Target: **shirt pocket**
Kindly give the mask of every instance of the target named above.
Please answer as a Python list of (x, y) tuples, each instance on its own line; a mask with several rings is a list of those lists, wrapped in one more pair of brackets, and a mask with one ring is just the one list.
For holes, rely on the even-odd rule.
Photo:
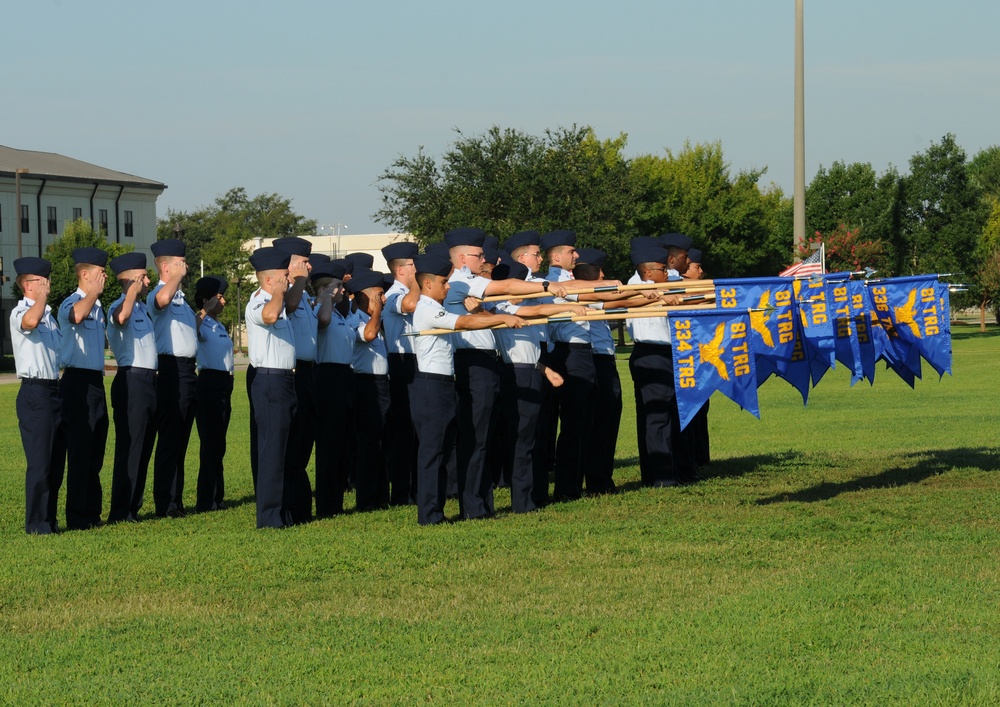
[(97, 320), (93, 316), (89, 316), (82, 321), (83, 328), (90, 330), (93, 330), (97, 328)]

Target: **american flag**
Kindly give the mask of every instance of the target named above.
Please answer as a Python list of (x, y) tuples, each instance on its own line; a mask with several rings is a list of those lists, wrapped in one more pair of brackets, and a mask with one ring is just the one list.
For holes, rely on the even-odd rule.
[(821, 248), (805, 259), (788, 267), (780, 272), (778, 276), (785, 277), (792, 277), (809, 276), (819, 274), (823, 274), (825, 270), (824, 258), (825, 250), (821, 244)]

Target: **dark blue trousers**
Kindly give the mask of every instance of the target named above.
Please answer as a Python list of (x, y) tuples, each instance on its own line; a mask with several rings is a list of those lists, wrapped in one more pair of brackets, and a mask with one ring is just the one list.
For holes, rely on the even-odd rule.
[(499, 391), (499, 361), (495, 351), (464, 349), (455, 350), (455, 383), (458, 400), (457, 468), (462, 518), (471, 519), (491, 516), (494, 512), (493, 493), (493, 481), (487, 471), (486, 457), (494, 405)]
[(418, 480), (416, 493), (418, 521), (421, 525), (437, 524), (445, 522), (444, 507), (447, 496), (448, 461), (454, 457), (457, 426), (456, 415), (457, 403), (454, 382), (450, 377), (422, 374), (417, 372), (411, 391), (411, 415), (418, 440), (417, 455)]
[(258, 528), (269, 527), (279, 528), (295, 523), (289, 512), (291, 485), (286, 473), (288, 439), (296, 406), (294, 375), (292, 370), (257, 368), (254, 378), (252, 393), (257, 428), (258, 468), (256, 499)]
[(386, 433), (386, 426), (390, 405), (389, 381), (388, 376), (359, 373), (354, 373), (354, 427), (357, 444), (357, 453), (354, 480), (357, 510), (364, 511), (387, 507), (389, 503), (389, 482), (383, 445)]
[(353, 408), (354, 390), (353, 372), (348, 364), (321, 363), (316, 365), (314, 374), (318, 401), (317, 410), (317, 434), (315, 448), (315, 500), (317, 517), (323, 518), (342, 513), (344, 509), (344, 496), (349, 474), (347, 469), (351, 459), (348, 437), (349, 427), (344, 423)]
[(596, 396), (594, 409), (592, 442), (585, 466), (586, 489), (588, 493), (610, 493), (616, 489), (613, 479), (617, 441), (622, 411), (622, 390), (615, 355), (593, 354), (596, 377)]
[(641, 480), (644, 485), (652, 486), (685, 480), (693, 475), (693, 468), (685, 439), (680, 430), (674, 383), (671, 347), (635, 342), (629, 363), (635, 389), (637, 425)]
[(410, 411), (410, 391), (417, 369), (416, 356), (412, 354), (388, 354), (389, 371), (390, 403), (387, 427), (386, 452), (389, 479), (391, 487), (390, 505), (406, 505), (414, 502), (414, 491), (416, 484), (416, 437)]
[(252, 390), (252, 386), (256, 373), (256, 368), (252, 365), (248, 365), (245, 382), (249, 406), (249, 434), (250, 460), (252, 479), (254, 490), (256, 493), (258, 468), (257, 443), (258, 434)]
[(100, 472), (103, 465), (109, 422), (103, 377), (103, 371), (74, 368), (66, 368), (60, 383), (60, 397), (62, 401), (62, 418), (65, 422), (67, 450), (66, 485), (66, 521), (68, 529), (84, 529), (99, 526), (103, 499), (100, 478)]
[(26, 502), (25, 531), (32, 534), (49, 534), (57, 531), (57, 506), (59, 490), (62, 484), (66, 450), (66, 437), (62, 417), (58, 380), (22, 379), (16, 400), (16, 409), (18, 424), (27, 465), (25, 480)]
[(233, 376), (228, 371), (203, 369), (198, 374), (196, 389), (196, 421), (200, 442), (199, 469), (197, 484), (196, 511), (201, 512), (223, 508), (225, 491), (224, 478), (224, 458), (227, 446), (227, 433), (231, 415), (231, 398), (233, 390)]
[(513, 433), (512, 438), (508, 440), (510, 453), (510, 478), (512, 510), (516, 513), (528, 512), (536, 509), (534, 486), (537, 480), (545, 484), (547, 496), (547, 471), (545, 467), (543, 451), (538, 443), (542, 405), (543, 387), (543, 374), (533, 365), (510, 364), (508, 371), (513, 380), (513, 411), (506, 418), (509, 430)]
[(157, 392), (156, 388), (157, 372), (151, 369), (127, 367), (119, 367), (111, 386), (111, 398), (116, 436), (111, 492), (111, 504), (108, 522), (138, 521), (138, 514), (143, 502), (149, 463), (153, 450), (156, 431)]
[(289, 467), (286, 471), (290, 485), (290, 511), (296, 523), (310, 522), (313, 518), (312, 501), (312, 489), (307, 470), (311, 456), (316, 434), (316, 408), (314, 362), (299, 360), (296, 363), (295, 376), (296, 410), (289, 435), (287, 455), (289, 460)]
[(196, 359), (164, 355), (159, 355), (158, 360), (157, 391), (157, 441), (154, 460), (153, 498), (156, 515), (163, 516), (175, 512), (184, 512), (183, 495), (186, 453), (195, 418), (196, 380)]
[(555, 390), (559, 408), (560, 426), (556, 446), (556, 460), (554, 494), (557, 501), (578, 499), (582, 495), (585, 461), (590, 453), (590, 434), (593, 423), (594, 404), (596, 399), (595, 370), (591, 347), (587, 344), (575, 344), (556, 342), (549, 358), (550, 366), (564, 377), (564, 384)]

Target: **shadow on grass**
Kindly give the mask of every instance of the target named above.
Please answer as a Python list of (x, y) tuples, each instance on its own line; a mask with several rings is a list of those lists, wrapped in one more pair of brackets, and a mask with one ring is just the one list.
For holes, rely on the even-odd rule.
[[(877, 474), (837, 483), (826, 482), (792, 493), (786, 493), (756, 500), (758, 505), (788, 502), (813, 502), (827, 500), (844, 493), (873, 489), (889, 488), (918, 483), (932, 476), (941, 474), (956, 468), (973, 468), (989, 472), (1000, 471), (1000, 451), (992, 448), (959, 449), (913, 452), (902, 457), (903, 464), (885, 470)], [(905, 460), (918, 460), (913, 465), (905, 465)]]
[[(249, 504), (255, 504), (256, 500), (255, 496), (251, 494), (237, 499), (224, 499), (225, 508), (217, 511), (207, 511), (210, 513), (225, 512)], [(146, 513), (142, 513), (139, 517), (140, 521), (163, 520), (152, 511)], [(192, 508), (188, 508), (186, 514), (188, 516), (201, 515)]]
[(966, 326), (952, 328), (952, 340), (962, 340), (982, 338), (991, 338), (1000, 337), (1000, 326), (987, 322), (987, 332), (980, 332), (978, 325), (975, 328)]

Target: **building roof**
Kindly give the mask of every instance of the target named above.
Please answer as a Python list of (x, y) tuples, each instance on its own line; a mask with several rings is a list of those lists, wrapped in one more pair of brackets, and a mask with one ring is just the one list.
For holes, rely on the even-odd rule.
[(14, 178), (16, 169), (26, 168), (29, 174), (22, 174), (22, 179), (43, 178), (54, 178), (67, 181), (120, 186), (122, 185), (163, 191), (167, 188), (165, 184), (152, 180), (105, 168), (58, 154), (26, 150), (21, 150), (0, 145), (0, 177)]

